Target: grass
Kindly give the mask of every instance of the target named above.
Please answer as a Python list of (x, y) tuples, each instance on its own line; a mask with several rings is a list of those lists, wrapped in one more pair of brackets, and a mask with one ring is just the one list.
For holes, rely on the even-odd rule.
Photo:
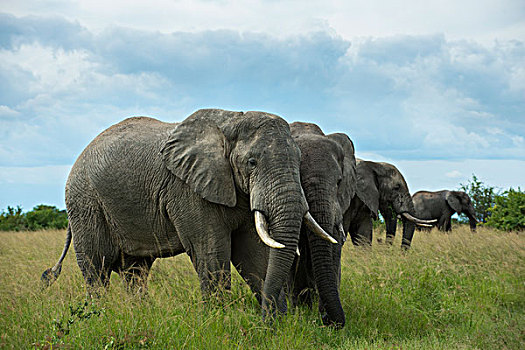
[(49, 288), (42, 291), (39, 278), (43, 270), (53, 265), (60, 254), (65, 238), (65, 231), (47, 231), (24, 233), (0, 232), (0, 349), (15, 349), (166, 349), (170, 348), (237, 349), (506, 349), (523, 349), (525, 345), (525, 236), (515, 233), (504, 233), (481, 227), (473, 234), (465, 227), (456, 227), (451, 234), (417, 232), (410, 251), (406, 253), (400, 252), (398, 236), (394, 248), (375, 243), (371, 250), (358, 249), (348, 244), (344, 247), (342, 273), (341, 297), (347, 318), (347, 325), (341, 330), (323, 327), (317, 311), (299, 307), (270, 325), (261, 320), (259, 306), (244, 282), (234, 273), (232, 293), (220, 302), (202, 303), (196, 275), (187, 256), (156, 260), (150, 276), (148, 297), (138, 298), (126, 293), (118, 275), (113, 274), (109, 290), (99, 298), (91, 301), (86, 299), (82, 276), (71, 251), (67, 257), (60, 278)]

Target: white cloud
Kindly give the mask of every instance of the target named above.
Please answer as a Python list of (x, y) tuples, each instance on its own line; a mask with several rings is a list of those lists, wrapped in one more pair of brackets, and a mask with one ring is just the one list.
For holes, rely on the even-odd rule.
[(457, 178), (462, 178), (463, 176), (464, 175), (460, 172), (456, 170), (452, 170), (454, 171), (447, 172), (445, 175), (446, 177), (454, 179)]
[(0, 119), (16, 117), (20, 113), (15, 110), (9, 107), (4, 105), (0, 105)]
[(123, 26), (139, 29), (157, 30), (166, 33), (179, 31), (194, 32), (205, 30), (232, 29), (244, 32), (263, 32), (278, 36), (292, 36), (310, 31), (331, 29), (348, 39), (359, 37), (379, 37), (399, 34), (420, 35), (443, 33), (452, 39), (465, 38), (491, 43), (496, 39), (505, 40), (523, 37), (525, 30), (525, 7), (521, 0), (466, 0), (462, 1), (446, 0), (411, 1), (381, 0), (358, 1), (326, 0), (303, 1), (293, 0), (276, 1), (260, 0), (221, 0), (217, 1), (199, 0), (156, 0), (148, 3), (138, 0), (121, 0), (107, 1), (97, 0), (57, 1), (31, 1), (3, 0), (2, 5), (3, 10), (17, 15), (57, 15), (76, 20), (93, 31), (100, 32), (109, 26)]
[[(228, 13), (222, 11), (238, 3), (234, 1), (198, 2), (192, 11), (188, 1), (168, 2), (161, 17), (148, 16), (149, 11), (157, 11), (158, 7), (144, 8), (143, 18), (132, 24), (135, 14), (133, 6), (123, 8), (118, 21), (112, 21), (116, 4), (104, 2), (109, 12), (99, 11), (100, 2), (70, 4), (62, 9), (64, 14), (79, 21), (74, 23), (61, 18), (1, 16), (0, 25), (0, 114), (0, 167), (26, 167), (71, 164), (88, 142), (109, 125), (131, 115), (147, 115), (173, 121), (181, 119), (200, 107), (216, 107), (238, 110), (264, 110), (281, 115), (289, 121), (306, 120), (318, 123), (326, 132), (345, 131), (354, 140), (357, 151), (366, 159), (386, 158), (395, 164), (405, 161), (483, 159), (488, 165), (500, 161), (525, 160), (525, 106), (524, 99), (525, 45), (521, 37), (488, 45), (472, 40), (453, 40), (447, 32), (426, 30), (417, 35), (396, 26), (389, 35), (374, 36), (374, 31), (356, 40), (335, 25), (335, 1), (323, 7), (315, 3), (254, 1), (250, 3), (263, 14), (276, 12), (266, 23), (250, 23), (251, 10), (244, 7)], [(437, 170), (436, 164), (417, 163), (435, 172), (429, 179), (430, 186), (460, 179), (446, 176), (472, 173), (468, 168), (453, 165)], [(294, 10), (301, 5), (309, 15), (278, 24), (282, 18)], [(392, 9), (393, 18), (404, 18), (394, 4), (387, 5), (377, 15)], [(101, 29), (96, 32), (88, 14), (98, 12)], [(31, 7), (9, 3), (10, 7), (32, 13)], [(364, 5), (368, 16), (379, 2)], [(87, 9), (85, 17), (75, 15), (81, 6)], [(35, 9), (54, 12), (37, 2)], [(339, 4), (343, 13), (349, 13), (347, 5)], [(188, 22), (174, 20), (187, 14)], [(229, 30), (203, 31), (211, 28), (230, 28)], [(159, 25), (151, 27), (152, 18), (158, 19)], [(415, 16), (421, 5), (417, 5), (410, 16)], [(499, 169), (482, 170), (489, 175)], [(119, 23), (136, 29), (120, 27)]]
[(509, 87), (512, 92), (525, 94), (525, 68), (522, 64), (522, 66), (516, 66), (511, 68), (510, 78), (509, 83)]
[(519, 136), (515, 135), (517, 136), (511, 136), (512, 141), (515, 146), (517, 147), (524, 148), (525, 144), (525, 138), (523, 136)]
[(41, 185), (64, 185), (71, 166), (67, 165), (65, 166), (53, 166), (31, 167), (4, 167), (0, 166), (0, 185), (9, 184)]
[(28, 73), (32, 76), (33, 81), (25, 86), (30, 88), (29, 92), (37, 95), (42, 94), (51, 95), (68, 91), (72, 86), (81, 84), (83, 79), (85, 79), (89, 72), (97, 69), (95, 64), (88, 60), (88, 52), (84, 50), (80, 50), (66, 51), (61, 48), (56, 49), (49, 47), (45, 47), (38, 43), (25, 44), (12, 50), (0, 50), (0, 61), (2, 61), (6, 70), (20, 70)]

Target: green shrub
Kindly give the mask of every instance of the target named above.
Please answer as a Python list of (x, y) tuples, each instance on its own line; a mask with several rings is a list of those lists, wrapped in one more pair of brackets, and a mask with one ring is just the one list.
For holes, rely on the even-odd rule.
[(7, 211), (3, 211), (0, 215), (0, 231), (17, 231), (49, 229), (63, 229), (67, 227), (68, 221), (66, 210), (60, 210), (54, 206), (40, 204), (34, 207), (31, 211), (24, 213), (20, 205), (15, 208), (8, 206)]
[(525, 193), (520, 190), (520, 188), (516, 191), (511, 188), (495, 198), (495, 205), (490, 210), (491, 214), (487, 222), (487, 225), (503, 230), (509, 231), (514, 230), (525, 230)]
[(22, 211), (22, 207), (18, 206), (15, 208), (8, 206), (7, 211), (3, 211), (0, 215), (0, 230), (5, 231), (16, 231), (25, 230), (26, 226), (26, 218)]
[(49, 228), (52, 229), (62, 229), (66, 228), (68, 223), (67, 214), (65, 210), (60, 210), (54, 206), (45, 205), (41, 204), (33, 208), (33, 210), (26, 213), (26, 218), (27, 228), (30, 230), (37, 230)]

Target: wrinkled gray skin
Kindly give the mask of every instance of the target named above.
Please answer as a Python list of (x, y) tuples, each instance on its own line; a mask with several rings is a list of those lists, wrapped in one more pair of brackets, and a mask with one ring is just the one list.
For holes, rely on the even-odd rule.
[[(414, 216), (415, 211), (406, 181), (398, 169), (392, 164), (380, 162), (375, 162), (357, 159), (357, 194), (352, 201), (351, 207), (345, 214), (345, 229), (350, 233), (353, 245), (371, 245), (373, 226), (372, 220), (378, 217), (378, 211), (382, 214), (386, 225), (386, 237), (387, 243), (392, 244), (394, 239), (397, 225), (397, 215), (406, 212)], [(410, 247), (415, 228), (415, 224), (403, 218), (403, 229), (402, 248)]]
[(356, 183), (354, 148), (352, 141), (344, 134), (340, 133), (325, 135), (317, 125), (309, 123), (296, 122), (290, 125), (291, 131), (295, 141), (301, 150), (301, 166), (300, 171), (302, 187), (310, 207), (310, 212), (316, 221), (322, 226), (325, 231), (337, 240), (339, 244), (334, 244), (320, 238), (311, 232), (309, 228), (304, 224), (301, 229), (300, 246), (300, 255), (296, 260), (289, 284), (289, 290), (294, 303), (305, 303), (311, 306), (312, 300), (312, 293), (316, 290), (319, 294), (319, 306), (324, 325), (334, 325), (340, 327), (345, 325), (345, 315), (340, 301), (339, 292), (341, 257), (341, 250), (346, 238), (338, 229), (338, 225), (343, 223), (343, 213), (349, 209), (351, 200), (355, 193)]
[(469, 218), (470, 230), (475, 231), (477, 222), (473, 205), (468, 194), (462, 191), (453, 191), (444, 190), (436, 192), (420, 191), (415, 193), (412, 197), (417, 216), (422, 219), (438, 219), (436, 226), (443, 231), (451, 231), (451, 216), (455, 213), (464, 214)]
[[(230, 289), (230, 260), (240, 272), (262, 304), (264, 316), (274, 313), (277, 305), (279, 311), (286, 312), (286, 304), (276, 305), (293, 262), (298, 243), (302, 218), (309, 209), (299, 182), (300, 151), (291, 136), (288, 124), (281, 117), (261, 112), (235, 112), (211, 109), (197, 111), (179, 124), (172, 124), (145, 117), (130, 118), (109, 128), (93, 140), (81, 154), (72, 168), (66, 187), (66, 202), (70, 223), (68, 233), (72, 235), (78, 263), (89, 288), (108, 284), (111, 271), (120, 272), (131, 285), (145, 284), (149, 269), (156, 258), (172, 256), (187, 252), (199, 277), (202, 292), (205, 297), (224, 288)], [(265, 216), (273, 239), (285, 245), (284, 249), (270, 249), (261, 242), (255, 231), (253, 210), (261, 211)]]

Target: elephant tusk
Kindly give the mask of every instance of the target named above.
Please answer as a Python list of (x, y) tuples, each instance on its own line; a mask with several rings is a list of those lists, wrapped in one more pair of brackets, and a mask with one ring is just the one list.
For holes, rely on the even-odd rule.
[(408, 220), (418, 225), (419, 226), (428, 227), (432, 227), (432, 224), (434, 224), (438, 221), (435, 219), (429, 220), (425, 220), (417, 218), (413, 216), (407, 212), (402, 212), (404, 213), (400, 214)]
[(343, 243), (346, 242), (346, 234), (344, 229), (342, 223), (339, 223), (338, 227), (337, 225), (337, 228), (342, 238), (342, 241)]
[(259, 236), (263, 242), (267, 245), (272, 248), (284, 248), (284, 245), (276, 241), (271, 238), (268, 232), (268, 225), (264, 214), (259, 211), (255, 210), (254, 213), (256, 230)]
[(300, 256), (300, 251), (298, 246), (296, 249), (296, 255), (299, 256)]
[(323, 229), (315, 220), (308, 211), (304, 216), (304, 220), (309, 229), (312, 231), (320, 237), (332, 243), (337, 244), (337, 240), (336, 240), (323, 230)]

